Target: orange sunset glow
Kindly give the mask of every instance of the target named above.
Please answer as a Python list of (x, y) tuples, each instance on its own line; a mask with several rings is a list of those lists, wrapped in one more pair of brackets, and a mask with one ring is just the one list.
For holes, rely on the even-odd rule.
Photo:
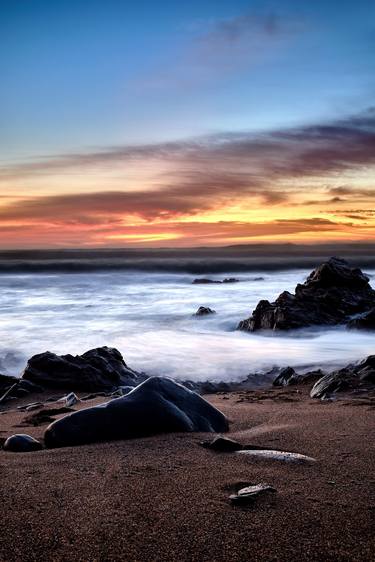
[(373, 240), (375, 231), (374, 190), (373, 183), (375, 159), (375, 111), (369, 110), (360, 115), (321, 125), (259, 134), (222, 135), (141, 146), (125, 146), (109, 151), (62, 156), (2, 167), (0, 178), (1, 199), (0, 210), (2, 240), (4, 248), (39, 247), (174, 246), (178, 247), (240, 243), (290, 241), (299, 242), (350, 241)]

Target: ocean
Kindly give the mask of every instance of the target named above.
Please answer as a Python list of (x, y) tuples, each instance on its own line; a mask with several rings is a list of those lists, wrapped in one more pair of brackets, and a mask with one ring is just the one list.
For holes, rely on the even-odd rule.
[[(321, 366), (331, 368), (355, 361), (375, 352), (374, 335), (368, 332), (350, 331), (344, 328), (317, 328), (286, 333), (250, 334), (236, 330), (239, 321), (249, 316), (260, 299), (274, 300), (282, 290), (293, 291), (298, 282), (303, 282), (312, 268), (286, 269), (273, 271), (260, 269), (239, 273), (228, 270), (205, 276), (218, 281), (228, 277), (236, 277), (240, 282), (231, 284), (192, 284), (196, 274), (183, 272), (164, 272), (133, 270), (93, 270), (76, 273), (62, 272), (16, 272), (0, 274), (0, 373), (19, 375), (30, 356), (47, 350), (60, 354), (80, 354), (91, 348), (105, 345), (118, 348), (129, 366), (150, 375), (170, 376), (178, 380), (209, 381), (238, 381), (253, 373), (262, 373), (264, 382), (269, 383), (268, 370), (275, 366), (292, 366), (302, 370)], [(206, 317), (193, 316), (200, 305), (213, 308), (217, 313)], [(375, 269), (365, 271), (375, 278)]]

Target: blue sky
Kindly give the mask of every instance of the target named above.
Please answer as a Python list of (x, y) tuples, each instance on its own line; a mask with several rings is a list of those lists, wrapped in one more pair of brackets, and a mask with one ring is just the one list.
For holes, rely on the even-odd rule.
[(371, 105), (375, 91), (374, 77), (375, 3), (371, 1), (288, 1), (278, 2), (250, 1), (130, 2), (115, 0), (1, 0), (0, 34), (2, 47), (0, 57), (1, 161), (6, 162), (44, 155), (88, 150), (128, 143), (154, 142), (222, 131), (260, 130), (311, 123), (353, 113)]

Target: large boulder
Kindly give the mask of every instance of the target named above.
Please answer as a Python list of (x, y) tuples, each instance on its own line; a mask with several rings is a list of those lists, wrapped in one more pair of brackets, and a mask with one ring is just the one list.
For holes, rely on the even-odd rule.
[(73, 391), (87, 391), (92, 392), (104, 390), (111, 390), (118, 387), (127, 385), (134, 386), (143, 379), (141, 375), (128, 367), (119, 351), (108, 347), (102, 347), (88, 351), (80, 356), (64, 355), (60, 356), (48, 351), (34, 356), (29, 360), (21, 379), (43, 386), (45, 388), (61, 388)]
[(198, 395), (170, 379), (158, 377), (151, 377), (139, 385), (135, 389), (125, 396), (100, 405), (75, 412), (53, 423), (45, 430), (45, 443), (48, 448), (80, 445), (94, 442), (135, 438), (169, 432), (191, 432), (195, 431), (210, 432), (224, 432), (228, 430), (228, 421), (222, 413)]
[(352, 268), (345, 260), (338, 258), (332, 258), (318, 267), (309, 275), (304, 284), (297, 284), (294, 294), (285, 291), (272, 303), (267, 300), (261, 300), (249, 318), (240, 322), (238, 329), (251, 332), (263, 329), (272, 330), (287, 330), (316, 325), (327, 325), (348, 324), (354, 315), (363, 314), (375, 307), (375, 292), (370, 286), (368, 277), (358, 268)]

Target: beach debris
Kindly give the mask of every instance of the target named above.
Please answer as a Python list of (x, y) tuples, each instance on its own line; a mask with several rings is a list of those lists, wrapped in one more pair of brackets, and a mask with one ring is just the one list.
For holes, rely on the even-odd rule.
[(6, 439), (3, 445), (3, 449), (7, 451), (14, 452), (30, 452), (40, 450), (43, 448), (40, 442), (29, 435), (25, 434), (15, 434)]
[(74, 392), (72, 392), (67, 395), (57, 400), (57, 402), (62, 403), (64, 403), (67, 407), (71, 407), (76, 404), (80, 402), (80, 400)]
[(199, 444), (205, 448), (219, 452), (232, 452), (237, 451), (242, 449), (243, 447), (239, 442), (226, 437), (218, 436), (211, 440), (203, 441)]
[(236, 493), (229, 496), (230, 501), (234, 504), (239, 505), (245, 505), (254, 502), (257, 497), (266, 493), (275, 493), (276, 489), (270, 485), (265, 483), (259, 483), (259, 484), (248, 486), (240, 489)]
[(288, 462), (293, 463), (313, 463), (317, 461), (314, 458), (298, 453), (267, 449), (243, 449), (235, 452), (251, 457), (267, 460), (272, 460)]
[(208, 307), (202, 306), (200, 306), (196, 312), (195, 311), (194, 316), (204, 316), (217, 313), (216, 312), (216, 311)]
[(150, 377), (134, 389), (127, 395), (93, 407), (80, 410), (64, 417), (54, 422), (46, 430), (44, 435), (46, 447), (59, 447), (79, 445), (95, 442), (104, 441), (136, 438), (160, 433), (201, 431), (202, 432), (224, 432), (228, 430), (229, 424), (225, 415), (197, 394), (170, 379), (162, 377)]
[[(261, 300), (258, 304), (250, 317), (240, 322), (238, 326), (240, 330), (252, 332), (263, 329), (272, 330), (287, 330), (316, 325), (333, 325), (350, 323), (354, 315), (369, 313), (375, 306), (375, 292), (369, 284), (369, 279), (359, 268), (353, 268), (343, 259), (332, 257), (314, 270), (308, 277), (305, 282), (296, 286), (294, 295), (287, 291), (282, 292), (276, 300), (271, 303), (267, 300)], [(366, 324), (369, 329), (372, 325), (372, 316)]]

